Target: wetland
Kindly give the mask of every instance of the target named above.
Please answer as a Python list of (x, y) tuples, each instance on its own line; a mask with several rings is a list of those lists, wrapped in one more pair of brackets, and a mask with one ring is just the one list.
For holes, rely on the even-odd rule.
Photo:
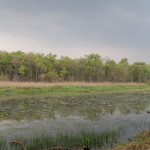
[(0, 149), (5, 150), (19, 149), (19, 147), (16, 147), (10, 144), (10, 141), (17, 139), (22, 141), (26, 146), (30, 150), (40, 149), (44, 149), (50, 147), (67, 147), (71, 148), (80, 146), (81, 147), (89, 147), (92, 149), (97, 149), (110, 148), (114, 147), (119, 144), (128, 142), (128, 139), (132, 139), (133, 136), (139, 132), (150, 128), (150, 90), (138, 90), (140, 91), (112, 92), (100, 93), (96, 92), (77, 94), (57, 94), (43, 93), (45, 94), (39, 92), (31, 94), (27, 94), (23, 93), (18, 95), (17, 94), (11, 95), (13, 94), (6, 93), (0, 97)]

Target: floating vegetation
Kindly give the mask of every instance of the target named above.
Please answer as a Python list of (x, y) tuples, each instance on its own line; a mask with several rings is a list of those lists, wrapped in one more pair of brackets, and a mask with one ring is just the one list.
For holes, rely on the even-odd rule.
[(150, 92), (142, 92), (138, 93), (130, 93), (108, 94), (91, 94), (79, 96), (45, 96), (37, 97), (39, 96), (30, 97), (10, 98), (6, 100), (1, 99), (0, 102), (0, 120), (4, 120), (9, 119), (17, 120), (28, 119), (28, 120), (45, 118), (55, 118), (56, 112), (62, 117), (71, 116), (69, 115), (83, 117), (86, 119), (94, 120), (102, 118), (106, 115), (112, 115), (114, 114), (116, 110), (118, 110), (123, 114), (135, 113), (139, 113), (147, 108), (150, 104)]
[[(72, 148), (77, 147), (78, 141), (81, 145), (80, 147), (86, 146), (95, 149), (104, 146), (112, 147), (114, 143), (118, 142), (118, 138), (121, 134), (122, 138), (126, 133), (126, 139), (130, 132), (130, 135), (134, 133), (150, 127), (149, 124), (150, 121), (148, 120), (145, 126), (145, 119), (142, 115), (149, 115), (150, 97), (150, 92), (146, 92), (142, 91), (144, 92), (118, 93), (91, 94), (71, 96), (61, 95), (54, 96), (50, 95), (34, 96), (8, 97), (4, 98), (0, 97), (0, 121), (1, 125), (0, 129), (2, 138), (0, 138), (4, 140), (0, 140), (0, 150), (12, 150), (19, 149), (19, 147), (14, 146), (9, 143), (10, 140), (20, 139), (24, 143), (28, 150), (42, 149), (50, 147), (67, 147)], [(136, 121), (139, 120), (138, 116), (144, 119), (140, 122)], [(30, 131), (30, 139), (27, 138), (27, 135)], [(43, 131), (47, 133), (47, 135), (41, 135)], [(133, 118), (125, 118), (125, 116), (129, 116)], [(96, 132), (91, 132), (93, 128)], [(83, 128), (85, 131), (80, 132)], [(120, 128), (124, 129), (121, 132)], [(134, 119), (133, 123), (131, 119)], [(68, 118), (71, 117), (70, 121)], [(68, 131), (66, 134), (66, 130)]]

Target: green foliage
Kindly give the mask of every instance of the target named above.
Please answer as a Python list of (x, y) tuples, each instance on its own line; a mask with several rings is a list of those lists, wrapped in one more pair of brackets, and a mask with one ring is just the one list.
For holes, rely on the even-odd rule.
[(56, 55), (50, 54), (52, 53), (46, 55), (38, 53), (25, 53), (21, 51), (11, 52), (11, 53), (4, 51), (0, 51), (0, 80), (17, 81), (37, 81), (48, 82), (71, 81), (75, 81), (98, 82), (107, 82), (105, 81), (114, 82), (150, 82), (150, 65), (142, 62), (136, 62), (130, 65), (127, 58), (122, 58), (118, 64), (113, 60), (108, 59), (104, 62), (99, 54), (90, 54), (85, 56), (78, 59), (73, 59), (66, 56), (62, 56), (59, 60)]
[(84, 66), (86, 73), (86, 74), (88, 81), (94, 82), (92, 81), (98, 81), (96, 80), (100, 81), (101, 74), (102, 68), (102, 62), (101, 57), (97, 54), (92, 54), (88, 55), (85, 55), (85, 68)]
[(130, 67), (129, 72), (130, 70), (130, 74), (132, 78), (131, 80), (134, 82), (145, 82), (149, 81), (150, 77), (150, 66), (145, 63), (141, 62), (137, 62), (135, 63), (131, 66)]
[(18, 73), (24, 75), (25, 75), (25, 73), (27, 69), (27, 67), (23, 65), (21, 65), (18, 69)]
[(127, 58), (122, 58), (120, 62), (118, 63), (121, 65), (125, 66), (129, 65), (128, 60)]

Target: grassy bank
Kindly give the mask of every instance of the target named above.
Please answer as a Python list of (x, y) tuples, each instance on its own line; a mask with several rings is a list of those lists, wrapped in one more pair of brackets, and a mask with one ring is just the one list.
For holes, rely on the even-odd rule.
[(95, 93), (114, 92), (126, 92), (142, 90), (150, 90), (150, 86), (147, 84), (129, 83), (78, 83), (42, 83), (24, 82), (0, 82), (0, 96), (5, 95), (9, 95), (28, 94), (46, 94), (44, 93), (51, 94), (78, 94)]
[(112, 150), (149, 150), (150, 148), (150, 131), (144, 131), (140, 133), (134, 137), (133, 141), (132, 141), (129, 143), (125, 145), (117, 147), (114, 149)]

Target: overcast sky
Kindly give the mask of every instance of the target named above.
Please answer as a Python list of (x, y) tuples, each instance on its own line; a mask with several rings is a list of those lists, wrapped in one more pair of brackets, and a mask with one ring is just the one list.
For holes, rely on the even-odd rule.
[(130, 62), (139, 61), (143, 61), (150, 64), (150, 1), (146, 0), (0, 0), (0, 50), (14, 51), (18, 50), (22, 50), (26, 52), (31, 52), (49, 53), (77, 58), (86, 54), (97, 53), (103, 57), (109, 57), (118, 61), (122, 58), (127, 57)]

